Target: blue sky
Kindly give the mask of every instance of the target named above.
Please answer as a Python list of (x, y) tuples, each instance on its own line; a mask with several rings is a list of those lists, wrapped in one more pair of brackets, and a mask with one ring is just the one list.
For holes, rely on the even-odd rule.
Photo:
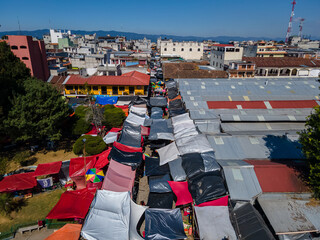
[[(18, 17), (22, 30), (32, 30), (48, 28), (83, 30), (112, 30), (151, 34), (169, 34), (185, 36), (219, 36), (224, 35), (228, 36), (259, 37), (285, 37), (291, 10), (291, 0), (230, 0), (226, 1), (220, 0), (160, 0), (156, 1), (144, 0), (95, 0), (90, 1), (80, 0), (76, 1), (70, 0), (56, 0), (52, 1), (44, 0), (5, 0), (1, 2), (0, 15), (0, 31), (7, 31), (18, 30)], [(305, 18), (303, 34), (320, 37), (320, 0), (297, 0), (295, 16)], [(298, 22), (293, 22), (293, 35), (298, 33)]]

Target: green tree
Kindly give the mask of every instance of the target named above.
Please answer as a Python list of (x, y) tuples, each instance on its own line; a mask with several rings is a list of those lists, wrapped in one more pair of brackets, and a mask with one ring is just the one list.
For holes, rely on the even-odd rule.
[(85, 147), (86, 155), (94, 155), (98, 154), (102, 152), (106, 149), (106, 145), (102, 138), (99, 136), (84, 135), (77, 139), (73, 147), (73, 151), (76, 155), (80, 155), (83, 154), (84, 144), (83, 139), (86, 139), (85, 143)]
[(309, 169), (309, 184), (313, 190), (315, 198), (320, 198), (320, 108), (316, 107), (314, 112), (307, 118), (306, 125), (306, 129), (299, 133), (300, 137), (299, 140), (302, 146), (302, 151), (306, 158)]
[(31, 141), (40, 141), (48, 138), (51, 140), (59, 140), (61, 137), (61, 128), (64, 121), (69, 115), (70, 113), (69, 109), (65, 101), (57, 91), (50, 85), (42, 81), (30, 78), (23, 83), (24, 90), (24, 94), (17, 94), (12, 101), (12, 107), (8, 115), (8, 117), (4, 122), (5, 126), (9, 131), (11, 136), (14, 140), (26, 142)]
[(72, 134), (78, 136), (79, 136), (86, 133), (90, 130), (90, 124), (83, 118), (78, 118), (75, 122), (72, 129)]
[(126, 116), (123, 110), (120, 108), (113, 107), (107, 106), (104, 111), (104, 118), (103, 125), (105, 125), (107, 129), (110, 129), (114, 127), (121, 127), (126, 117)]
[(23, 199), (14, 199), (12, 195), (13, 194), (5, 193), (1, 193), (0, 196), (0, 212), (5, 215), (10, 217), (11, 218), (10, 214), (14, 211), (17, 212), (24, 206), (26, 206), (26, 201)]

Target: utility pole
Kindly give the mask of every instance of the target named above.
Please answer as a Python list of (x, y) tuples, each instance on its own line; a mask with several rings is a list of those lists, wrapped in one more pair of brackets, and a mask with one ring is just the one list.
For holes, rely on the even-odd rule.
[(294, 9), (296, 4), (296, 0), (293, 0), (292, 5), (292, 9), (290, 18), (288, 27), (286, 36), (285, 43), (288, 43), (289, 38), (291, 34), (292, 24), (292, 22), (294, 14)]

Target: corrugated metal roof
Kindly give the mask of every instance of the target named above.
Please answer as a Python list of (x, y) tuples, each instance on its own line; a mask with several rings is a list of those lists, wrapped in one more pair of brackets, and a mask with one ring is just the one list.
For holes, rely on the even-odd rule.
[(221, 113), (220, 118), (222, 122), (234, 122), (235, 120), (234, 116), (238, 116), (241, 122), (289, 122), (306, 121), (306, 117), (309, 115), (298, 115), (292, 114), (284, 115), (286, 114), (280, 115), (260, 114), (250, 115), (246, 115), (240, 114), (242, 115), (236, 114), (222, 114)]
[(276, 234), (292, 234), (306, 232), (314, 232), (320, 229), (320, 204), (318, 200), (316, 204), (311, 203), (310, 194), (263, 194), (258, 197), (258, 201), (271, 224)]
[(211, 120), (195, 120), (195, 125), (198, 127), (199, 131), (206, 134), (207, 133), (213, 134), (218, 133), (220, 133), (220, 123), (219, 121)]
[(308, 192), (309, 190), (305, 183), (299, 178), (300, 172), (289, 166), (284, 163), (273, 162), (268, 160), (244, 160), (248, 163), (254, 165), (254, 169), (259, 181), (261, 187), (263, 192), (268, 192), (281, 193), (292, 192), (299, 193), (304, 192)]

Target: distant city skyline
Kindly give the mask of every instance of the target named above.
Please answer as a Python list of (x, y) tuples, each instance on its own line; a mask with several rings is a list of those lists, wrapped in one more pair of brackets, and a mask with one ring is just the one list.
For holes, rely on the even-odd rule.
[[(51, 2), (36, 0), (32, 1), (10, 0), (1, 3), (0, 16), (0, 32), (19, 30), (18, 21), (19, 20), (21, 30), (34, 30), (47, 28), (95, 31), (102, 30), (111, 30), (149, 34), (164, 34), (186, 36), (197, 36), (201, 37), (224, 36), (285, 38), (286, 31), (291, 11), (291, 0), (271, 0), (267, 1), (247, 0), (212, 1), (206, 0), (197, 1), (185, 0), (176, 0), (172, 1), (162, 0), (155, 4), (145, 0), (113, 2), (106, 1), (96, 2), (90, 2), (82, 0), (74, 1), (60, 1)], [(320, 18), (318, 13), (320, 9), (320, 0), (297, 0), (295, 19), (300, 17), (305, 19), (303, 30), (303, 35), (309, 35), (320, 38)], [(297, 35), (299, 30), (299, 23), (296, 19), (293, 23), (292, 35)]]

